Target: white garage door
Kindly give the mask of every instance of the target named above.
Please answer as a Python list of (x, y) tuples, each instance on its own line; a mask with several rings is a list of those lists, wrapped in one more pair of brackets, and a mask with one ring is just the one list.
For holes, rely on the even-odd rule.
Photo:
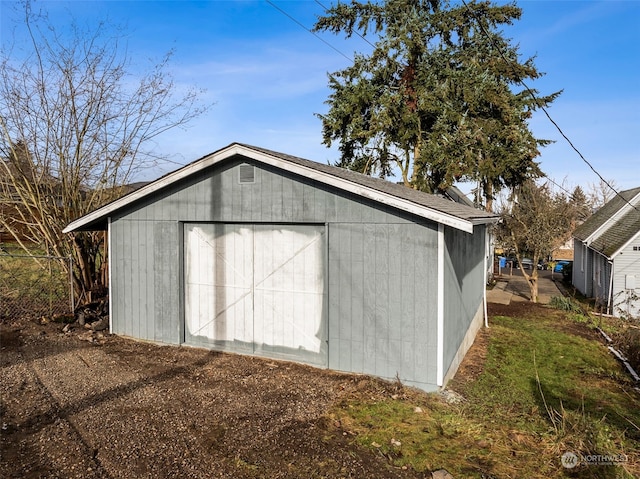
[(316, 225), (185, 224), (185, 341), (190, 344), (212, 346), (216, 348), (275, 357), (289, 358), (316, 364), (326, 364), (326, 323), (323, 319), (324, 299), (324, 227)]

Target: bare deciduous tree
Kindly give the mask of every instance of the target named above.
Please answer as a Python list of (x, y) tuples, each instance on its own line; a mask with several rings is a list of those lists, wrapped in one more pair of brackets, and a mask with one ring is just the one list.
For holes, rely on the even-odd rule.
[(169, 54), (138, 77), (132, 72), (134, 63), (120, 44), (123, 37), (115, 26), (101, 25), (94, 31), (82, 30), (74, 24), (64, 36), (44, 16), (33, 11), (28, 1), (24, 6), (24, 19), (16, 28), (24, 28), (30, 43), (24, 52), (15, 52), (12, 46), (3, 45), (0, 62), (0, 224), (27, 252), (35, 246), (50, 254), (63, 257), (73, 255), (75, 266), (73, 276), (79, 300), (88, 299), (87, 292), (104, 289), (106, 282), (103, 234), (86, 232), (72, 236), (62, 234), (62, 230), (70, 221), (120, 196), (125, 185), (139, 169), (152, 165), (161, 156), (153, 151), (154, 139), (164, 132), (184, 125), (204, 110), (198, 103), (198, 90), (191, 89), (178, 95), (176, 86), (168, 72)]
[(596, 211), (616, 196), (617, 186), (615, 180), (606, 180), (600, 179), (598, 183), (589, 183), (589, 189), (588, 194), (590, 202), (594, 211)]
[(531, 274), (522, 268), (522, 272), (529, 285), (531, 296), (531, 301), (538, 302), (538, 272), (537, 265), (540, 259), (544, 258), (569, 238), (575, 221), (576, 211), (564, 195), (553, 193), (548, 184), (536, 185), (532, 180), (519, 187), (513, 191), (511, 204), (502, 210), (502, 220), (497, 230), (498, 240), (509, 250), (515, 253), (518, 263), (522, 265), (522, 260), (525, 255), (533, 260)]

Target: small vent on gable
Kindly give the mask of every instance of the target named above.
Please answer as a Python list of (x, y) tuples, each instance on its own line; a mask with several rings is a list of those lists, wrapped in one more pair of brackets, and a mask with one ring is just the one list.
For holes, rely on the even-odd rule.
[(241, 164), (239, 167), (239, 181), (241, 184), (246, 183), (255, 183), (255, 171), (253, 165), (245, 164)]

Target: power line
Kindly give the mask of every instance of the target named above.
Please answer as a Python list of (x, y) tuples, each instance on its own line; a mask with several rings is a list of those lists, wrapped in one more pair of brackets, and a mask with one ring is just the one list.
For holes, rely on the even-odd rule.
[(313, 35), (332, 49), (345, 58), (351, 62), (353, 62), (353, 58), (345, 54), (325, 40), (314, 32), (285, 11), (276, 5), (270, 0), (266, 0), (266, 4), (267, 3), (287, 17), (305, 30), (309, 33)]
[[(354, 30), (354, 33), (368, 44), (375, 49), (377, 47), (367, 39), (356, 30)], [(329, 9), (318, 0), (315, 0), (315, 4), (316, 3), (320, 6), (326, 11)]]
[[(560, 127), (554, 120), (529, 86), (522, 79), (518, 78), (517, 80), (526, 90), (536, 102), (538, 106), (544, 113), (544, 114), (570, 146), (579, 156), (582, 160), (600, 179), (608, 187), (627, 204), (637, 211), (640, 211), (618, 192), (592, 165), (583, 155), (572, 142)], [(492, 44), (506, 63), (510, 65), (511, 61), (506, 56), (500, 47), (489, 34), (480, 20), (476, 17), (475, 12), (471, 10), (469, 6), (465, 0), (460, 0), (470, 14), (474, 17), (483, 34)]]
[[(548, 111), (535, 94), (534, 92), (521, 78), (516, 79), (526, 90), (535, 101), (537, 105), (543, 112), (548, 119), (570, 146), (579, 156), (586, 165), (599, 177), (601, 181), (627, 204), (637, 211), (640, 211), (618, 192), (593, 166), (578, 149), (551, 116)], [(325, 40), (281, 8), (276, 5), (270, 0), (266, 0), (267, 3), (287, 17), (305, 30), (313, 35), (332, 49), (349, 61), (353, 61), (353, 59)], [(492, 44), (496, 49), (502, 58), (507, 64), (511, 63), (500, 47), (489, 34), (480, 20), (478, 19), (465, 0), (460, 0), (468, 11), (475, 19), (483, 34)], [(559, 188), (568, 194), (572, 194), (545, 174), (543, 176)], [(376, 49), (375, 45), (354, 29), (354, 33), (371, 46)], [(326, 11), (327, 7), (318, 0), (314, 1)]]

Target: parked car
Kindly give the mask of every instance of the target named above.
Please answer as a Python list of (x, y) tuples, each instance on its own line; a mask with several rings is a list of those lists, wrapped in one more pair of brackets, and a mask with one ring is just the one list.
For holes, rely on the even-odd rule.
[(533, 263), (532, 259), (528, 258), (523, 258), (521, 262), (522, 269), (533, 269)]
[(566, 260), (562, 260), (557, 262), (553, 270), (554, 272), (561, 273), (563, 272), (565, 266), (572, 263), (571, 261)]

